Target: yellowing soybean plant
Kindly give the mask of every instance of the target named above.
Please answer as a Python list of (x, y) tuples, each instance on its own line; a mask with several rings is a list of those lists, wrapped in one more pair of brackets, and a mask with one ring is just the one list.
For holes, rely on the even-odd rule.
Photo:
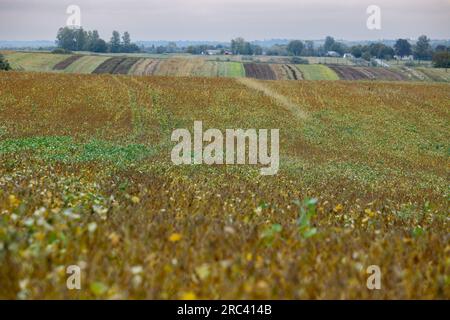
[[(49, 74), (0, 72), (0, 299), (47, 299), (67, 298), (172, 299), (325, 299), (450, 298), (449, 192), (450, 88), (448, 84), (428, 83), (311, 81), (243, 81), (221, 78), (138, 77), (114, 75)], [(172, 130), (179, 128), (192, 128), (194, 121), (202, 120), (205, 128), (280, 128), (280, 172), (274, 176), (260, 176), (258, 166), (174, 166), (170, 160)], [(68, 290), (66, 269), (73, 264), (82, 268), (81, 290)], [(381, 290), (367, 290), (368, 268), (374, 265), (381, 269)]]

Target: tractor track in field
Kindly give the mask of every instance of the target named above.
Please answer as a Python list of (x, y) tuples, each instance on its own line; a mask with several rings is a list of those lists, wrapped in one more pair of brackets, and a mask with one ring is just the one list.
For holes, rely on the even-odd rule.
[(276, 103), (280, 105), (291, 113), (297, 118), (301, 120), (304, 120), (308, 118), (308, 114), (298, 105), (294, 103), (287, 97), (278, 93), (263, 83), (257, 80), (250, 78), (238, 78), (237, 81), (242, 84), (251, 89), (261, 92), (267, 96), (272, 98)]

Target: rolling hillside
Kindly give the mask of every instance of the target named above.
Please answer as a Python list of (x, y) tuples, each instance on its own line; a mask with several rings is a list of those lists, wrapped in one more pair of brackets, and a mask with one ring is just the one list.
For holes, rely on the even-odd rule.
[[(84, 54), (62, 55), (46, 53), (26, 52), (15, 52), (9, 51), (4, 54), (15, 70), (42, 72), (87, 73), (101, 73), (139, 75), (198, 77), (247, 77), (262, 80), (366, 80), (450, 82), (450, 73), (443, 69), (425, 68), (410, 68), (403, 66), (396, 66), (391, 68), (371, 67), (364, 67), (341, 64), (320, 64), (298, 65), (290, 64), (287, 58), (276, 58), (264, 57), (258, 58), (256, 62), (234, 61), (239, 59), (233, 56), (233, 61), (228, 61), (218, 58), (214, 61), (209, 57), (183, 56), (163, 56), (151, 55), (147, 57), (143, 54), (126, 56), (116, 55), (111, 56), (103, 55), (88, 55)], [(322, 62), (322, 60), (314, 59), (308, 59), (312, 62)], [(333, 59), (323, 60), (333, 63)]]

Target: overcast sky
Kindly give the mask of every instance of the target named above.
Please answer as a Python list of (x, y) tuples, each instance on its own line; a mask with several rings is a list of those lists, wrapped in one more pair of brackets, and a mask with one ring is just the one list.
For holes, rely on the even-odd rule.
[[(68, 17), (66, 10), (70, 4), (78, 5), (81, 10), (81, 24), (86, 29), (98, 29), (102, 38), (109, 39), (112, 30), (129, 31), (133, 40), (214, 40), (227, 41), (236, 36), (242, 36), (249, 40), (277, 38), (320, 39), (328, 35), (341, 39), (353, 40), (391, 38), (417, 38), (421, 33), (435, 39), (450, 38), (450, 0), (283, 0), (115, 0), (0, 0), (0, 40), (53, 40), (59, 27), (64, 26)], [(367, 15), (366, 10), (371, 3), (381, 7), (381, 30), (368, 30), (366, 26)]]

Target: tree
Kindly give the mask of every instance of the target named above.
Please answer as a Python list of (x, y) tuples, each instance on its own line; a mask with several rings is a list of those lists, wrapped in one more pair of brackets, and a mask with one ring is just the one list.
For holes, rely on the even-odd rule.
[(241, 54), (246, 55), (252, 55), (253, 53), (251, 44), (248, 42), (244, 42), (243, 47), (242, 51), (241, 49)]
[(303, 42), (299, 40), (294, 40), (289, 42), (287, 49), (290, 54), (294, 56), (300, 56), (305, 47)]
[(351, 47), (350, 51), (352, 55), (356, 58), (361, 58), (364, 52), (363, 50), (363, 46), (359, 45)]
[(85, 49), (87, 40), (87, 33), (82, 29), (84, 28), (80, 28), (74, 30), (75, 48), (76, 51), (81, 51)]
[(287, 47), (288, 46), (275, 44), (276, 45), (274, 45), (268, 49), (267, 50), (267, 55), (274, 56), (284, 56), (288, 55)]
[(76, 50), (76, 42), (74, 29), (67, 27), (66, 27), (58, 29), (57, 38), (56, 44), (57, 42), (58, 47), (68, 50), (73, 51), (71, 50)]
[(330, 36), (327, 36), (325, 41), (324, 48), (325, 51), (332, 51), (332, 47), (334, 46), (335, 42), (334, 38)]
[(239, 37), (237, 38), (232, 40), (231, 43), (231, 49), (233, 53), (238, 55), (241, 54), (247, 54), (242, 51), (245, 51), (245, 41), (243, 38)]
[(334, 51), (338, 53), (342, 56), (347, 50), (347, 47), (342, 43), (338, 42), (334, 42), (332, 46), (331, 47), (331, 51)]
[(93, 46), (91, 50), (91, 51), (100, 53), (104, 53), (107, 52), (108, 48), (107, 42), (102, 39), (97, 39), (99, 40), (95, 41)]
[(382, 43), (373, 43), (368, 46), (369, 47), (365, 46), (363, 51), (369, 51), (371, 56), (375, 57), (379, 59), (389, 59), (393, 57), (395, 53), (394, 54), (394, 50), (391, 47), (387, 46)]
[(428, 36), (424, 35), (420, 36), (414, 48), (414, 55), (417, 59), (422, 60), (427, 60), (431, 58), (432, 56), (432, 49), (430, 43), (430, 39), (426, 37)]
[(314, 56), (314, 42), (309, 40), (307, 41), (305, 41), (305, 45), (304, 54), (306, 56)]
[(239, 37), (238, 38), (231, 40), (231, 50), (234, 54), (241, 55), (245, 55), (262, 54), (262, 49), (260, 46), (254, 45), (250, 43), (245, 41), (243, 38)]
[(85, 50), (87, 46), (88, 38), (88, 33), (81, 28), (75, 28), (65, 27), (59, 29), (57, 35), (57, 40), (56, 42), (59, 47), (69, 51), (78, 51)]
[(11, 67), (7, 60), (6, 60), (2, 54), (0, 54), (0, 70), (7, 70), (5, 71), (11, 70)]
[(365, 60), (368, 61), (370, 61), (372, 57), (369, 51), (365, 51), (362, 55), (361, 57)]
[(412, 51), (411, 48), (411, 44), (405, 39), (398, 39), (395, 45), (394, 46), (395, 52), (398, 56), (402, 57), (411, 55)]
[(251, 50), (254, 55), (262, 55), (263, 53), (263, 48), (261, 46), (257, 45), (251, 45)]
[(110, 42), (110, 52), (115, 53), (117, 53), (121, 52), (121, 48), (120, 33), (117, 31), (113, 31), (112, 36)]
[(450, 51), (450, 47), (448, 48), (444, 45), (437, 45), (435, 49), (436, 52), (441, 52)]
[(167, 45), (167, 52), (170, 53), (174, 53), (178, 51), (178, 48), (176, 42), (169, 42)]
[(131, 51), (131, 40), (130, 35), (127, 31), (123, 33), (122, 40), (122, 51), (127, 53)]
[(93, 31), (88, 31), (87, 34), (86, 38), (85, 49), (83, 50), (90, 51), (94, 51), (96, 44), (100, 39), (97, 29)]
[(439, 68), (450, 68), (450, 52), (448, 51), (438, 51), (440, 52), (436, 52), (433, 56), (433, 61), (434, 67)]

